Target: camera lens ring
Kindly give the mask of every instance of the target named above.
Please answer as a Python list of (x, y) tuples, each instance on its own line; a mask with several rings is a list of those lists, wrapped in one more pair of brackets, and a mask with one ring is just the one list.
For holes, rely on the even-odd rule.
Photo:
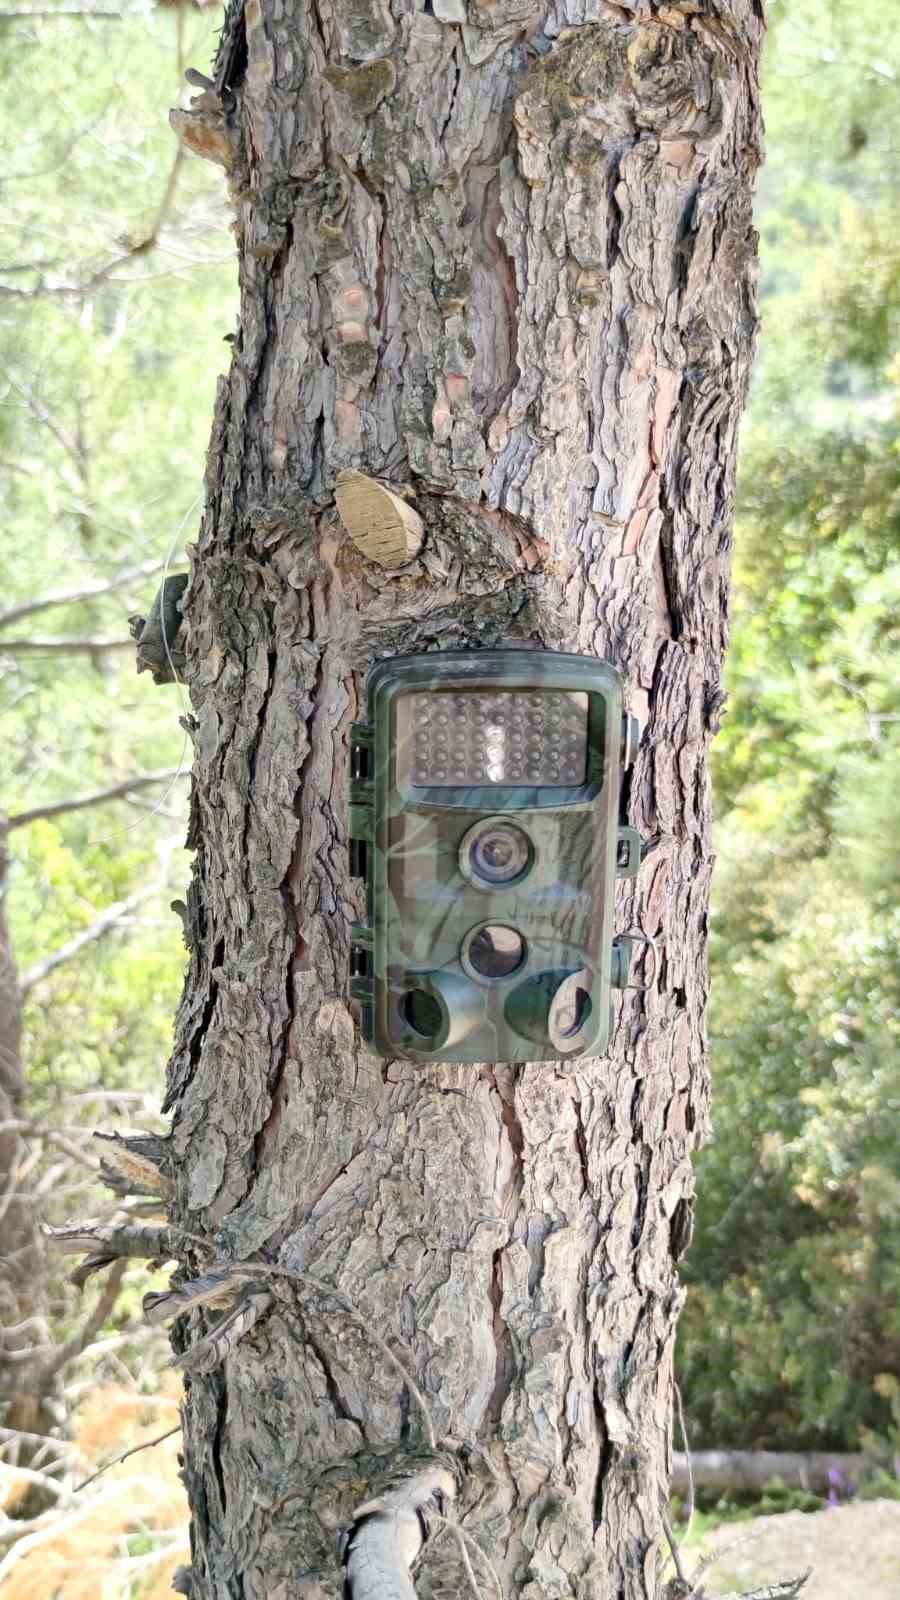
[(497, 893), (517, 885), (528, 875), (534, 863), (535, 855), (534, 844), (524, 829), (504, 816), (492, 816), (480, 820), (467, 830), (460, 843), (458, 857), (460, 870), (469, 883), (481, 891)]
[(460, 948), (460, 962), (466, 974), (481, 986), (492, 987), (507, 982), (520, 975), (527, 961), (528, 951), (526, 941), (518, 931), (507, 924), (492, 921), (478, 924), (465, 935)]
[(417, 1041), (436, 1040), (445, 1030), (445, 1015), (440, 1000), (430, 988), (419, 983), (405, 991), (400, 998), (399, 1008), (402, 1021)]

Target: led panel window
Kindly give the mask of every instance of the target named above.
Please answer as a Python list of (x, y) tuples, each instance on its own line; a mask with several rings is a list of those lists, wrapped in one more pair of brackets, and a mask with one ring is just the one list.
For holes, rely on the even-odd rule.
[(417, 692), (404, 696), (399, 730), (404, 776), (415, 786), (444, 787), (489, 785), (493, 784), (560, 787), (581, 785), (586, 779), (588, 732), (588, 694), (578, 691), (473, 690), (460, 692)]

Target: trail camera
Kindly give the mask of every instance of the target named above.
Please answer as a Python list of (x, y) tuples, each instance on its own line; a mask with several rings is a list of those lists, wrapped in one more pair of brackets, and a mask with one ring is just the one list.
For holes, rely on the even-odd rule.
[(610, 664), (590, 658), (532, 650), (438, 652), (377, 663), (368, 678), (369, 722), (354, 724), (351, 740), (350, 872), (366, 879), (367, 920), (352, 931), (351, 996), (360, 1001), (362, 1032), (381, 1055), (459, 1062), (549, 1060), (603, 1052), (610, 1036), (610, 983), (626, 984), (628, 941), (613, 941), (613, 897), (616, 877), (635, 875), (641, 840), (619, 821), (621, 774), (633, 758), (640, 729), (623, 711), (621, 678)]

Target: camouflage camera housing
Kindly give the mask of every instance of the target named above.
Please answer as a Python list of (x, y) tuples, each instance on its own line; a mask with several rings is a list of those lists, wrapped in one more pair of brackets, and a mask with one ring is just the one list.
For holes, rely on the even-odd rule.
[(641, 840), (619, 820), (622, 773), (633, 757), (640, 729), (623, 710), (622, 679), (610, 664), (593, 658), (524, 649), (432, 653), (380, 661), (368, 677), (369, 722), (354, 724), (351, 737), (350, 871), (366, 880), (366, 920), (352, 929), (350, 993), (360, 1004), (362, 1033), (381, 1055), (454, 1062), (560, 1060), (603, 1052), (610, 1036), (610, 983), (624, 984), (628, 965), (625, 947), (613, 948), (614, 881), (637, 872)]

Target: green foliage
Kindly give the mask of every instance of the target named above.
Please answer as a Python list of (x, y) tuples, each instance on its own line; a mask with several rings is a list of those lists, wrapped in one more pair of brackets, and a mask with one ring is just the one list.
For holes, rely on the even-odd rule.
[[(760, 187), (764, 336), (744, 445), (728, 719), (715, 753), (720, 855), (712, 949), (715, 1138), (698, 1163), (699, 1212), (679, 1361), (694, 1442), (875, 1448), (900, 1436), (900, 1210), (897, 889), (900, 867), (895, 798), (900, 789), (896, 653), (900, 511), (900, 255), (895, 236), (900, 41), (881, 0), (774, 3), (765, 92), (769, 156)], [(187, 62), (207, 65), (219, 18), (150, 8), (115, 21), (0, 19), (8, 88), (0, 107), (4, 148), (16, 151), (0, 190), (0, 508), (8, 572), (3, 607), (181, 552), (195, 525), (214, 388), (236, 299), (222, 176), (194, 158), (178, 164), (165, 115)], [(98, 1089), (158, 1095), (184, 959), (179, 925), (165, 906), (183, 888), (184, 784), (14, 831), (10, 904), (15, 950), (23, 972), (91, 926), (104, 909), (155, 883), (159, 891), (128, 922), (34, 985), (25, 1014), (33, 1114), (99, 1118), (82, 1096)], [(0, 651), (3, 747), (11, 753), (1, 802), (10, 812), (105, 786), (140, 770), (178, 766), (185, 755), (179, 692), (134, 676), (131, 655), (21, 657)], [(10, 633), (123, 638), (129, 612), (149, 608), (157, 576), (98, 600), (45, 611)], [(770, 1509), (783, 1509), (792, 1492), (772, 1490)], [(751, 1509), (718, 1503), (715, 1520)]]
[[(766, 336), (745, 438), (738, 531), (729, 717), (715, 753), (719, 865), (711, 954), (715, 1137), (698, 1162), (698, 1228), (687, 1274), (691, 1290), (681, 1327), (680, 1368), (695, 1439), (721, 1446), (879, 1448), (900, 1439), (895, 1387), (900, 1369), (900, 1155), (895, 1137), (900, 1098), (900, 846), (895, 822), (900, 773), (897, 631), (900, 446), (897, 350), (900, 327), (900, 260), (889, 224), (895, 177), (884, 156), (900, 129), (895, 83), (900, 56), (874, 64), (858, 60), (859, 18), (811, 2), (776, 14), (768, 78), (769, 166), (762, 219)], [(798, 96), (791, 46), (803, 35), (808, 59), (824, 68)]]
[[(690, 1527), (683, 1540), (688, 1547), (702, 1543), (706, 1535), (724, 1524), (749, 1521), (758, 1517), (794, 1511), (809, 1513), (824, 1509), (828, 1502), (823, 1497), (797, 1487), (786, 1485), (778, 1478), (772, 1480), (758, 1493), (742, 1495), (723, 1495), (699, 1490)], [(673, 1497), (669, 1512), (676, 1527), (686, 1519), (687, 1507), (678, 1497)]]
[[(223, 176), (207, 163), (180, 155), (166, 113), (184, 92), (185, 65), (208, 66), (222, 14), (147, 5), (117, 17), (6, 16), (0, 23), (6, 92), (0, 104), (0, 142), (8, 153), (0, 189), (0, 508), (4, 580), (0, 612), (24, 602), (113, 580), (145, 563), (179, 563), (199, 518), (203, 468), (217, 374), (225, 368), (236, 306), (236, 275)], [(53, 1223), (110, 1211), (111, 1199), (91, 1178), (91, 1127), (159, 1127), (157, 1109), (185, 962), (181, 926), (168, 907), (185, 886), (186, 782), (179, 779), (121, 800), (13, 829), (8, 909), (15, 959), (25, 975), (90, 931), (107, 909), (145, 893), (120, 923), (35, 982), (26, 996), (24, 1045), (29, 1091), (27, 1114), (52, 1136), (32, 1143), (23, 1166), (40, 1198), (41, 1217)], [(92, 655), (22, 654), (4, 647), (8, 639), (127, 639), (130, 613), (147, 614), (161, 570), (92, 600), (48, 608), (0, 630), (0, 730), (5, 756), (0, 807), (10, 814), (97, 791), (142, 772), (176, 768), (190, 758), (179, 718), (188, 709), (184, 690), (135, 675), (133, 649)], [(115, 1314), (119, 1358), (140, 1373), (149, 1345), (121, 1330), (139, 1326), (143, 1271), (129, 1275)], [(96, 1289), (81, 1300), (64, 1280), (70, 1263), (51, 1261), (50, 1304), (58, 1339), (82, 1326)]]
[[(148, 8), (109, 20), (41, 18), (0, 22), (0, 47), (9, 68), (0, 118), (4, 147), (16, 152), (0, 192), (4, 237), (0, 274), (0, 459), (0, 509), (9, 576), (1, 607), (116, 577), (149, 560), (179, 560), (199, 516), (202, 470), (217, 374), (224, 366), (235, 303), (235, 274), (222, 176), (206, 163), (181, 156), (166, 119), (189, 60), (207, 65), (220, 17)], [(127, 920), (35, 986), (26, 1009), (26, 1055), (35, 1111), (65, 1087), (159, 1087), (183, 966), (181, 930), (167, 903), (182, 891), (187, 867), (180, 853), (187, 785), (179, 780), (120, 802), (15, 829), (9, 903), (16, 960), (23, 972), (91, 926), (106, 908), (157, 882), (160, 890)], [(5, 637), (128, 638), (127, 615), (148, 609), (160, 577), (154, 573), (96, 600), (48, 609), (0, 632), (0, 704), (5, 748), (12, 752), (0, 802), (10, 813), (108, 786), (142, 771), (178, 767), (190, 753), (177, 719), (187, 708), (182, 691), (135, 675), (133, 652), (77, 656), (3, 654)]]

